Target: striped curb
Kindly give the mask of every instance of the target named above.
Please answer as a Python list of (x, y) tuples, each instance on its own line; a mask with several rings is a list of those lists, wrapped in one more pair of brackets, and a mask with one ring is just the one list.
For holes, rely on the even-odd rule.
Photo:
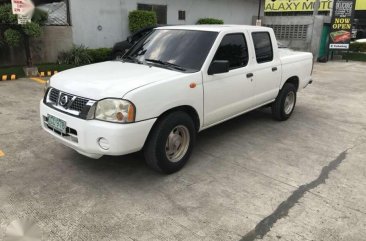
[(58, 71), (56, 70), (52, 71), (48, 70), (47, 71), (43, 71), (39, 72), (39, 77), (46, 77), (54, 75), (58, 73)]
[(0, 80), (3, 81), (9, 80), (13, 80), (17, 79), (17, 78), (16, 74), (4, 74), (6, 75), (1, 75), (1, 79)]

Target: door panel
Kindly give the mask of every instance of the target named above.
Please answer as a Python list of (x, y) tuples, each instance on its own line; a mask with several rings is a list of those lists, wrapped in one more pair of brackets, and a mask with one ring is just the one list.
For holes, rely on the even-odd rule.
[(247, 78), (246, 76), (248, 72), (247, 68), (240, 68), (242, 69), (233, 70), (228, 73), (211, 76), (207, 76), (204, 82), (204, 109), (205, 117), (204, 122), (205, 126), (210, 125), (240, 113), (249, 108), (252, 104), (253, 90), (254, 90), (251, 78)]
[(240, 113), (251, 106), (254, 89), (252, 79), (247, 77), (249, 70), (249, 53), (244, 33), (230, 33), (222, 37), (221, 42), (217, 50), (213, 60), (228, 60), (230, 64), (230, 70), (228, 73), (209, 75), (207, 73), (203, 73), (204, 85), (204, 113), (205, 117), (203, 125), (208, 126), (216, 123)]

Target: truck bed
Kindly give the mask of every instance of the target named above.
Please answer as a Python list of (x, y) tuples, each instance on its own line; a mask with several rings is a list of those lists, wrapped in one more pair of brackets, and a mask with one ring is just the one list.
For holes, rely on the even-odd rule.
[(311, 74), (313, 66), (313, 57), (311, 53), (294, 51), (289, 49), (279, 49), (279, 54), (282, 65), (282, 84), (288, 79), (294, 76), (298, 77), (299, 81), (299, 91), (308, 85), (311, 80)]

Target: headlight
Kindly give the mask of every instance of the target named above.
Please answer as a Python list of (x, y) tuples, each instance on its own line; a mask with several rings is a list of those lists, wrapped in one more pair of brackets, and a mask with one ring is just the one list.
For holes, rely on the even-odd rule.
[(45, 94), (47, 90), (50, 86), (50, 80), (47, 80), (44, 87), (44, 92)]
[(98, 101), (96, 106), (94, 118), (100, 120), (123, 123), (130, 123), (135, 121), (135, 109), (134, 105), (130, 102), (125, 100), (117, 99), (103, 99), (105, 100)]

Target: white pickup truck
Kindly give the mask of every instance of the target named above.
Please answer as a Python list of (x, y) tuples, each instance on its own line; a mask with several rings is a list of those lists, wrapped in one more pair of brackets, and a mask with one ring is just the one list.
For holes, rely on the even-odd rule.
[(173, 26), (157, 28), (150, 34), (142, 39), (129, 50), (121, 61), (112, 61), (94, 64), (62, 72), (52, 77), (47, 85), (44, 98), (40, 103), (40, 116), (43, 129), (65, 145), (88, 157), (99, 158), (105, 155), (122, 155), (143, 150), (147, 164), (156, 170), (166, 173), (172, 173), (181, 169), (189, 159), (194, 145), (197, 133), (205, 129), (262, 106), (270, 105), (275, 119), (282, 121), (288, 119), (294, 110), (297, 93), (310, 83), (314, 57), (309, 53), (279, 50), (273, 30), (265, 27), (230, 25), (197, 25), (195, 26)]

